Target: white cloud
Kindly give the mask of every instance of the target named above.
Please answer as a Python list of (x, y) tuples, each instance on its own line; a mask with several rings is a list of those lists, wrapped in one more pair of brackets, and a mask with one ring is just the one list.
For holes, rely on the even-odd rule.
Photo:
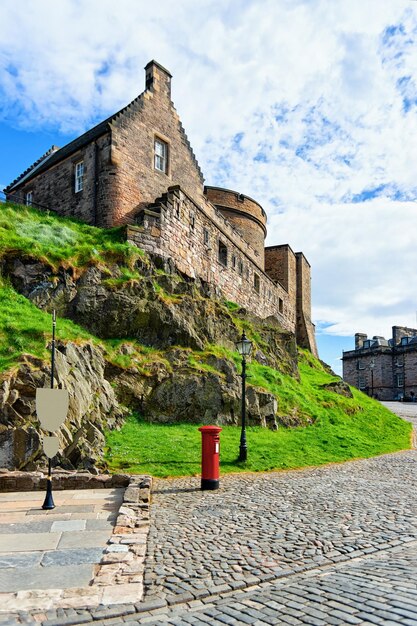
[(234, 188), (261, 201), (269, 215), (269, 244), (289, 242), (295, 250), (302, 249), (312, 264), (314, 317), (326, 324), (326, 333), (349, 334), (359, 330), (373, 334), (386, 334), (393, 323), (414, 325), (417, 297), (413, 291), (417, 254), (413, 244), (416, 227), (416, 205), (408, 201), (416, 196), (417, 127), (417, 3), (407, 0), (278, 0), (180, 0), (174, 5), (168, 0), (151, 4), (132, 0), (59, 0), (25, 0), (24, 7), (13, 0), (3, 0), (0, 6), (2, 37), (0, 44), (0, 94), (3, 104), (0, 118), (23, 128), (54, 128), (64, 132), (80, 132), (133, 99), (144, 87), (143, 65), (153, 57), (173, 72), (173, 97), (208, 182)]

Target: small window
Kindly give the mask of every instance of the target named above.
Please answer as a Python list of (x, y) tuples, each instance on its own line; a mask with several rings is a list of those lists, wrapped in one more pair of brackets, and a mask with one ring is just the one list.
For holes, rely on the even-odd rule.
[(79, 192), (83, 190), (84, 167), (84, 165), (83, 160), (75, 165), (75, 192)]
[(404, 357), (402, 356), (398, 356), (395, 363), (395, 366), (400, 368), (404, 366)]
[(204, 244), (208, 246), (209, 244), (209, 232), (207, 228), (204, 228), (203, 232), (203, 236)]
[(243, 275), (243, 262), (241, 261), (239, 261), (238, 266), (238, 271), (240, 275)]
[(371, 341), (369, 340), (365, 340), (363, 343), (363, 348), (368, 349), (370, 348), (370, 345)]
[(359, 376), (359, 380), (358, 383), (359, 389), (363, 390), (366, 389), (366, 380), (364, 376)]
[(218, 254), (218, 259), (220, 263), (226, 267), (227, 267), (227, 248), (225, 244), (221, 241), (219, 241)]
[(154, 147), (154, 165), (155, 169), (164, 173), (167, 173), (168, 169), (167, 167), (168, 163), (168, 146), (165, 142), (158, 138), (155, 138)]
[(402, 388), (404, 385), (404, 375), (403, 373), (400, 373), (396, 374), (396, 385), (398, 388)]
[(234, 254), (232, 257), (232, 268), (235, 269), (236, 269), (236, 257)]
[(30, 191), (25, 194), (25, 202), (26, 206), (32, 206), (33, 200), (33, 193), (34, 192)]
[(255, 273), (254, 276), (254, 288), (257, 293), (260, 293), (260, 280), (259, 275)]
[(246, 279), (249, 280), (250, 276), (250, 271), (248, 267), (246, 270)]
[(357, 363), (357, 368), (360, 370), (364, 370), (365, 368), (365, 363), (361, 360), (360, 359)]
[(283, 313), (283, 301), (280, 297), (278, 300), (279, 310), (280, 313)]
[(399, 345), (408, 345), (409, 339), (409, 337), (402, 337), (401, 340), (401, 344)]
[(195, 217), (194, 213), (190, 213), (190, 229), (193, 230), (194, 230), (195, 226)]

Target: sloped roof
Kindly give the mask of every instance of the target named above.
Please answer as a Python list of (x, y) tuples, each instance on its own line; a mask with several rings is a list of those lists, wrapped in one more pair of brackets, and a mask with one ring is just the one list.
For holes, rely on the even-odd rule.
[(60, 149), (56, 146), (52, 146), (45, 154), (28, 168), (9, 185), (5, 188), (5, 192), (9, 193), (21, 184), (28, 181), (34, 176), (44, 171), (53, 165), (66, 158), (80, 149), (98, 138), (109, 131), (109, 124), (122, 114), (132, 107), (133, 108), (143, 98), (141, 94), (126, 106), (79, 137), (69, 143)]

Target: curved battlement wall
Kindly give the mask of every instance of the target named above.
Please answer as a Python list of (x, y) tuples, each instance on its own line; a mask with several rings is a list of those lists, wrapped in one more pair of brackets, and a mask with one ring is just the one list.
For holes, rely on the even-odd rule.
[(258, 252), (259, 256), (257, 260), (262, 270), (264, 270), (264, 243), (266, 236), (266, 215), (261, 205), (249, 197), (232, 190), (217, 187), (205, 186), (204, 191), (207, 198), (242, 235), (245, 240), (253, 248)]

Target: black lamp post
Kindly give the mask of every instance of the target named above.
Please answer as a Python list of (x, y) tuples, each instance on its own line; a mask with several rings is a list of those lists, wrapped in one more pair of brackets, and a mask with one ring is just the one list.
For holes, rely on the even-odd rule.
[(374, 372), (375, 362), (374, 358), (372, 358), (370, 363), (371, 379), (371, 396), (373, 399), (374, 395)]
[[(47, 479), (45, 499), (41, 509), (47, 510), (51, 510), (55, 508), (52, 491), (52, 459), (48, 456), (48, 474)], [(56, 319), (56, 312), (54, 308), (52, 318), (53, 325), (52, 336), (51, 361), (51, 377), (50, 384), (52, 390), (54, 387), (54, 380), (55, 358), (55, 341)]]
[(241, 375), (242, 381), (242, 424), (239, 454), (239, 461), (246, 461), (247, 459), (246, 425), (246, 387), (245, 383), (246, 379), (246, 357), (250, 355), (252, 347), (252, 343), (246, 336), (243, 330), (241, 340), (236, 343), (236, 347), (239, 353), (242, 357), (242, 371)]

